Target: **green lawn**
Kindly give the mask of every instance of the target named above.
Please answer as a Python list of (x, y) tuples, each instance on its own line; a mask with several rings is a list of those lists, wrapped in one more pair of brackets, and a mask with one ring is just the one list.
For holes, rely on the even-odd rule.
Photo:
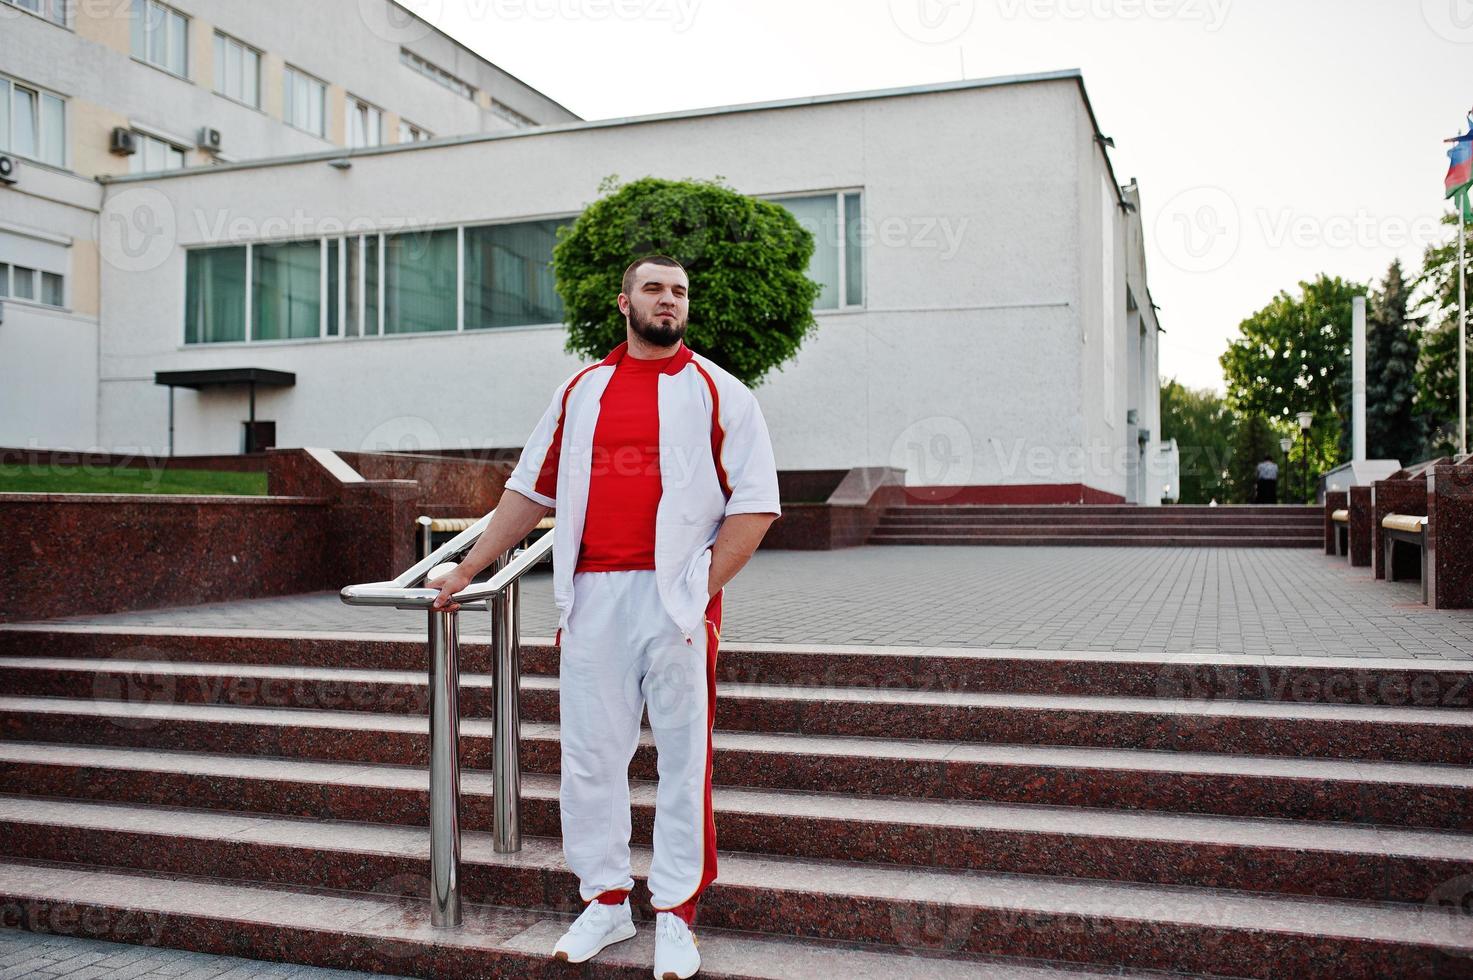
[(0, 492), (51, 493), (123, 493), (239, 495), (265, 495), (267, 491), (267, 474), (178, 469), (156, 470), (144, 468), (7, 464), (0, 466)]

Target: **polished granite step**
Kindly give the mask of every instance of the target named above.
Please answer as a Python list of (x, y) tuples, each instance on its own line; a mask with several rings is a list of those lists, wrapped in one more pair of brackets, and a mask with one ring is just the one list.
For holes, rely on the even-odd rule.
[[(964, 869), (1417, 903), (1425, 901), (1447, 882), (1473, 872), (1473, 836), (1449, 832), (1253, 818), (945, 800), (890, 799), (844, 794), (717, 787), (712, 791), (721, 850)], [(166, 805), (187, 801), (190, 807), (281, 816), (424, 825), (428, 823), (428, 774), (423, 768), (245, 757), (189, 752), (0, 741), (0, 793), (90, 802)], [(529, 772), (522, 779), (521, 827), (527, 835), (559, 837), (558, 777)], [(462, 770), (462, 827), (488, 832), (493, 820), (491, 775), (483, 770)], [(654, 783), (637, 779), (631, 786), (634, 843), (649, 845), (654, 809)]]
[[(1473, 829), (1473, 768), (1459, 766), (1329, 759), (1293, 759), (1219, 754), (716, 731), (713, 780), (719, 785), (909, 797), (1086, 806), (1365, 823), (1458, 830)], [(0, 696), (0, 739), (163, 748), (189, 747), (200, 751), (332, 761), (424, 765), (428, 756), (427, 718), (361, 712)], [(557, 725), (532, 722), (522, 724), (521, 751), (524, 772), (558, 772), (561, 752)], [(461, 760), (467, 768), (489, 768), (493, 725), (489, 720), (469, 718), (461, 723)], [(655, 778), (654, 740), (645, 729), (630, 767), (633, 778)]]

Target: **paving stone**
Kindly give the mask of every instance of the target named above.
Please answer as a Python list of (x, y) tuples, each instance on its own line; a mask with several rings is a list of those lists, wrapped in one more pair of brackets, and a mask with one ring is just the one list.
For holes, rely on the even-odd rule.
[[(1473, 657), (1473, 611), (1436, 611), (1420, 605), (1417, 583), (1376, 581), (1336, 559), (1305, 549), (1098, 547), (873, 547), (830, 552), (759, 552), (727, 590), (723, 628), (724, 642), (857, 643), (1058, 649), (1469, 659)], [(101, 616), (71, 617), (70, 622), (250, 629), (422, 632), (423, 616), (390, 609), (345, 606), (334, 591)], [(523, 581), (523, 635), (548, 638), (556, 628), (549, 570), (543, 568)], [(490, 615), (473, 610), (462, 616), (461, 632), (481, 636), (490, 633)]]

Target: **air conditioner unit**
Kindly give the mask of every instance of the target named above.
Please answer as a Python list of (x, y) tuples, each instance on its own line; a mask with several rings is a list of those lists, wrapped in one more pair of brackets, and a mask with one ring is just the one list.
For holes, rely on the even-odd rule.
[(11, 184), (15, 183), (18, 179), (17, 169), (18, 169), (17, 161), (12, 157), (5, 154), (0, 154), (0, 183)]
[(219, 130), (211, 127), (202, 127), (199, 132), (197, 140), (198, 147), (212, 152), (219, 152), (222, 147), (222, 136)]
[(138, 148), (136, 134), (124, 127), (114, 127), (111, 132), (110, 145), (110, 151), (115, 154), (126, 155), (136, 154)]

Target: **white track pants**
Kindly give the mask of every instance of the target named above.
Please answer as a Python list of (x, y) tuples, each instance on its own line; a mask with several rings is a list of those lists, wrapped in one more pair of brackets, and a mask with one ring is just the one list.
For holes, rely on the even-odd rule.
[(581, 897), (586, 903), (606, 891), (632, 888), (630, 849), (631, 822), (628, 768), (638, 743), (642, 710), (647, 708), (658, 756), (658, 783), (649, 886), (655, 909), (674, 909), (694, 901), (716, 875), (715, 831), (710, 792), (715, 663), (720, 624), (721, 593), (708, 606), (706, 628), (686, 640), (661, 603), (653, 570), (576, 573), (573, 610), (561, 637), (560, 682), (561, 769), (560, 808), (565, 860), (579, 879)]

